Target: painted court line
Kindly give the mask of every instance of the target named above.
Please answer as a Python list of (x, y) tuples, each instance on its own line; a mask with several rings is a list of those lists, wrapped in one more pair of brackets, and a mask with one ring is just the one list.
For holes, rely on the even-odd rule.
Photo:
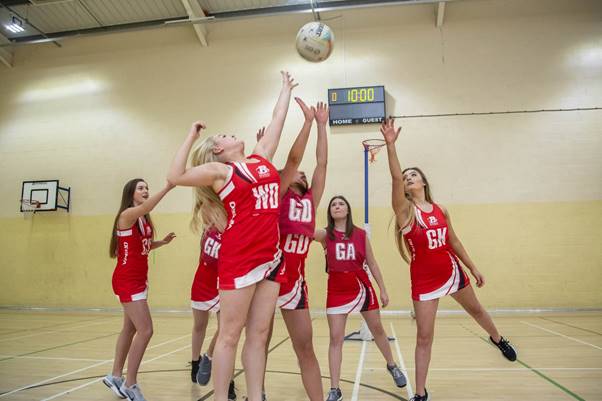
[[(519, 358), (515, 362), (529, 369), (530, 371), (561, 390), (568, 395), (579, 401), (586, 401), (578, 395), (550, 377), (546, 376), (541, 370), (534, 368), (530, 366)], [(473, 331), (462, 325), (463, 328), (479, 338), (490, 347), (494, 347), (489, 340), (481, 336)]]
[(573, 328), (590, 333), (600, 336), (602, 336), (602, 333), (601, 333), (597, 331), (581, 327), (564, 322), (545, 317), (540, 317), (540, 319), (556, 323), (557, 324), (562, 325)]
[[(441, 371), (462, 372), (464, 371), (469, 372), (502, 372), (525, 371), (530, 371), (531, 368), (522, 367), (524, 368), (429, 368), (429, 372), (432, 371)], [(602, 368), (578, 368), (570, 367), (572, 368), (550, 367), (533, 367), (532, 369), (536, 369), (542, 371), (602, 371)], [(365, 367), (365, 370), (381, 370), (385, 371), (387, 369), (379, 366), (380, 367)], [(408, 370), (413, 371), (416, 369), (414, 368), (408, 368)]]
[(362, 373), (365, 359), (365, 355), (368, 341), (362, 340), (362, 346), (358, 363), (352, 394), (351, 401), (357, 401), (358, 399)]
[(90, 326), (108, 323), (104, 321), (101, 322), (96, 322), (64, 329), (58, 330), (44, 330), (34, 333), (27, 335), (0, 339), (0, 342), (18, 340), (31, 337), (49, 334), (50, 333), (64, 332)]
[(0, 355), (0, 358), (15, 359), (29, 359), (50, 360), (54, 360), (77, 361), (84, 361), (97, 362), (104, 361), (104, 359), (96, 359), (80, 358), (58, 357), (45, 357), (29, 356), (7, 355)]
[(398, 339), (393, 323), (391, 321), (390, 325), (392, 334), (395, 339), (395, 346), (399, 361), (401, 369), (406, 378), (407, 382), (406, 388), (408, 397), (408, 400), (411, 399), (414, 393), (411, 384), (410, 380), (401, 351), (400, 350)]
[[(62, 396), (81, 389), (101, 381), (104, 378), (100, 378), (93, 380), (78, 386), (69, 389), (62, 392), (43, 399), (40, 401), (49, 401)], [(141, 366), (147, 363), (149, 363), (162, 358), (173, 354), (181, 351), (187, 348), (191, 347), (190, 343), (186, 345), (175, 350), (160, 355), (151, 359), (144, 361), (140, 364)]]
[(520, 322), (522, 323), (531, 326), (550, 333), (560, 336), (579, 343), (590, 346), (599, 350), (602, 350), (602, 347), (571, 337), (545, 328), (528, 322), (522, 321)]
[[(109, 359), (72, 371), (38, 382), (21, 387), (2, 394), (0, 394), (0, 398), (19, 392), (23, 390), (53, 381), (57, 379), (72, 375), (99, 366), (109, 363), (113, 362), (113, 359)], [(174, 342), (191, 335), (189, 334), (170, 340), (166, 341), (148, 348), (148, 350), (164, 345)]]

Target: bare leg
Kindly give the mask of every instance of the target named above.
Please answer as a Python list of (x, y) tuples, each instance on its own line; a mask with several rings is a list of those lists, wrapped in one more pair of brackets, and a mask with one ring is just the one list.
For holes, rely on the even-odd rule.
[(129, 387), (137, 383), (137, 376), (138, 370), (147, 346), (153, 334), (153, 329), (152, 320), (146, 299), (127, 303), (123, 303), (124, 310), (128, 317), (132, 322), (136, 329), (136, 333), (133, 339), (128, 355), (128, 364), (126, 384)]
[(297, 357), (301, 372), (302, 379), (307, 395), (311, 401), (322, 401), (324, 397), (320, 368), (314, 351), (312, 339), (313, 335), (312, 330), (312, 324), (309, 309), (293, 310), (289, 310), (281, 309), (282, 314), (290, 336)]
[(207, 355), (211, 358), (213, 358), (213, 355), (215, 346), (219, 333), (220, 324), (219, 321), (219, 312), (216, 313), (217, 324), (217, 328), (207, 349)]
[(414, 309), (416, 314), (417, 330), (417, 336), (415, 352), (415, 367), (416, 393), (420, 395), (425, 395), (425, 387), (429, 364), (431, 357), (431, 352), (434, 334), (434, 327), (436, 314), (438, 306), (439, 299), (425, 301), (414, 301)]
[(125, 363), (136, 329), (134, 325), (125, 312), (124, 313), (124, 317), (122, 330), (118, 338), (115, 351), (115, 355), (112, 373), (113, 376), (118, 377), (122, 376)]
[(207, 328), (209, 319), (209, 312), (199, 310), (192, 308), (194, 320), (192, 334), (192, 354), (191, 361), (197, 361), (199, 358), (206, 333)]
[(342, 351), (344, 339), (344, 334), (347, 317), (347, 314), (327, 314), (330, 334), (329, 351), (329, 368), (331, 379), (331, 388), (338, 388), (339, 386), (341, 363), (342, 365)]
[(466, 311), (492, 338), (496, 343), (500, 341), (501, 337), (490, 315), (483, 307), (478, 300), (472, 286), (466, 286), (466, 287), (451, 295)]
[(233, 290), (220, 290), (220, 319), (219, 334), (215, 346), (215, 351), (213, 359), (213, 381), (215, 394), (214, 401), (227, 401), (228, 389), (235, 363), (235, 359), (237, 347), (242, 329), (246, 323), (250, 305), (255, 291), (255, 284), (244, 288)]
[(256, 288), (249, 311), (245, 332), (246, 335), (242, 353), (242, 360), (245, 371), (245, 376), (249, 401), (262, 401), (262, 392), (266, 363), (266, 348), (268, 333), (274, 315), (280, 284), (269, 280), (264, 280), (256, 284)]
[(391, 366), (396, 364), (392, 354), (390, 344), (386, 333), (383, 327), (380, 316), (380, 311), (377, 309), (361, 313), (373, 336), (374, 336), (374, 340), (381, 353), (385, 359), (388, 366)]

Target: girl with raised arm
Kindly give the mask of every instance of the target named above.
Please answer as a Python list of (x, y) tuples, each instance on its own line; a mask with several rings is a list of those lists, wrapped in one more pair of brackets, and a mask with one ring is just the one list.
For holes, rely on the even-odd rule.
[(246, 157), (244, 151), (244, 142), (231, 135), (214, 135), (203, 140), (193, 152), (191, 168), (186, 168), (186, 161), (194, 143), (205, 126), (201, 121), (194, 123), (186, 139), (176, 154), (168, 175), (168, 180), (176, 185), (196, 187), (195, 217), (202, 208), (207, 208), (210, 220), (215, 221), (221, 216), (227, 216), (218, 261), (218, 270), (220, 305), (220, 327), (213, 360), (213, 379), (216, 401), (226, 401), (238, 343), (243, 326), (246, 331), (245, 342), (242, 353), (249, 401), (260, 401), (262, 396), (262, 385), (265, 368), (265, 345), (279, 290), (277, 279), (283, 267), (282, 254), (278, 246), (279, 241), (278, 228), (280, 180), (278, 173), (270, 161), (277, 148), (288, 109), (291, 92), (296, 85), (288, 72), (282, 72), (282, 87), (270, 124), (250, 155)]
[[(152, 321), (147, 302), (148, 290), (148, 255), (151, 250), (170, 243), (176, 235), (172, 231), (163, 240), (154, 240), (154, 230), (150, 213), (159, 202), (174, 186), (169, 183), (155, 195), (149, 196), (148, 184), (142, 178), (135, 178), (126, 183), (123, 189), (120, 208), (115, 218), (110, 243), (110, 258), (118, 258), (112, 279), (113, 291), (118, 297), (123, 307), (124, 313), (123, 327), (117, 341), (112, 373), (103, 378), (103, 383), (121, 398), (126, 398), (132, 401), (145, 401), (137, 382), (137, 373), (146, 348), (153, 333)], [(127, 380), (123, 379), (122, 375), (126, 357), (128, 361)]]
[[(429, 184), (425, 176), (419, 168), (413, 167), (402, 170), (397, 155), (395, 143), (402, 128), (395, 128), (393, 119), (387, 119), (381, 126), (380, 130), (385, 140), (392, 182), (392, 205), (396, 220), (396, 238), (398, 249), (403, 259), (410, 264), (412, 296), (417, 326), (417, 337), (415, 353), (415, 367), (416, 393), (411, 401), (429, 401), (429, 396), (425, 386), (433, 341), (435, 320), (439, 299), (446, 295), (451, 295), (476, 321), (489, 335), (490, 341), (499, 348), (503, 355), (510, 361), (516, 360), (516, 352), (506, 339), (500, 335), (490, 315), (479, 302), (460, 261), (468, 268), (475, 279), (477, 287), (482, 287), (485, 283), (483, 275), (479, 272), (452, 228), (450, 217), (446, 208), (434, 202), (432, 198)], [(404, 242), (411, 255), (410, 259), (404, 250)]]

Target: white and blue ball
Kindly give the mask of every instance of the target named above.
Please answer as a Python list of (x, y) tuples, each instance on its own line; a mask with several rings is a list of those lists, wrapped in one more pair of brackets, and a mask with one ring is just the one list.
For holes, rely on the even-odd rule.
[(334, 35), (331, 29), (325, 23), (315, 21), (305, 24), (299, 31), (296, 38), (296, 47), (299, 54), (305, 59), (312, 62), (320, 62), (326, 60), (332, 52), (334, 43)]

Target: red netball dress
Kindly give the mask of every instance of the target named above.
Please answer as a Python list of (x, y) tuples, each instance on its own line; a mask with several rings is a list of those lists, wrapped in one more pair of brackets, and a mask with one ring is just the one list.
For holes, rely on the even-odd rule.
[(114, 293), (119, 297), (120, 302), (124, 303), (147, 299), (148, 289), (148, 254), (151, 248), (153, 235), (151, 226), (147, 222), (144, 217), (139, 217), (135, 223), (128, 229), (124, 230), (116, 229), (116, 234), (118, 238), (117, 263), (112, 278), (112, 285)]
[(363, 312), (379, 308), (378, 300), (365, 268), (366, 260), (366, 234), (364, 230), (354, 227), (351, 235), (348, 239), (343, 232), (334, 230), (334, 240), (326, 233), (326, 244), (325, 248), (328, 277), (327, 304), (327, 314), (347, 314), (353, 312)]
[(256, 162), (227, 162), (231, 169), (223, 188), (218, 193), (227, 212), (227, 225), (222, 235), (222, 244), (218, 261), (219, 289), (225, 290), (243, 288), (267, 278), (279, 282), (283, 279), (277, 276), (284, 274), (283, 261), (279, 247), (279, 236), (278, 223), (280, 206), (279, 201), (279, 190), (280, 180), (278, 172), (269, 161), (258, 155), (252, 155), (248, 158)]
[(201, 241), (201, 251), (198, 268), (197, 268), (191, 290), (191, 304), (192, 308), (203, 311), (210, 311), (219, 312), (218, 277), (217, 269), (218, 261), (218, 255), (221, 244), (221, 233), (213, 227), (206, 230), (203, 234)]
[(308, 255), (309, 247), (314, 235), (315, 225), (315, 213), (311, 189), (301, 196), (289, 188), (281, 201), (281, 212), (279, 221), (280, 235), (280, 246), (283, 253), (286, 268), (284, 278), (281, 286), (277, 305), (283, 309), (308, 309), (308, 296), (305, 278), (305, 261)]
[(469, 278), (463, 270), (459, 261), (449, 244), (448, 224), (445, 215), (439, 206), (433, 203), (431, 212), (425, 212), (417, 206), (414, 207), (415, 215), (413, 222), (402, 230), (403, 237), (411, 254), (410, 269), (411, 273), (412, 295), (413, 300), (423, 301), (436, 299), (455, 292), (469, 285)]

